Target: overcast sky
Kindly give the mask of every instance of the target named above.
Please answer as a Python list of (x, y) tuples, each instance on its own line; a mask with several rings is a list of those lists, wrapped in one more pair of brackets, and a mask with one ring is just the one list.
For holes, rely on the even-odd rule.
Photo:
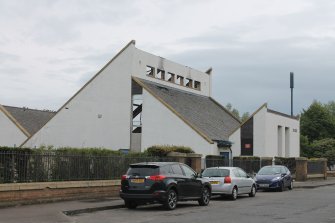
[(329, 0), (208, 0), (204, 1), (196, 0), (124, 0), (120, 1), (104, 0), (99, 1), (83, 0), (30, 0), (0, 0), (0, 104), (33, 108), (57, 110), (121, 49), (132, 39), (136, 40), (136, 47), (179, 63), (204, 71), (213, 66), (213, 97), (224, 105), (229, 102), (241, 112), (252, 112), (267, 101), (270, 108), (286, 113), (290, 113), (290, 99), (289, 74), (292, 70), (295, 74), (294, 107), (295, 114), (299, 113), (316, 99), (324, 103), (334, 99), (335, 72), (335, 1)]

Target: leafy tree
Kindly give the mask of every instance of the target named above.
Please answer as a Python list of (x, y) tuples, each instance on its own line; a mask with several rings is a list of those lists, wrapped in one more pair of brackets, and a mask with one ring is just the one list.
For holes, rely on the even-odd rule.
[(239, 112), (238, 109), (234, 108), (233, 107), (231, 103), (227, 103), (225, 107), (228, 111), (229, 111), (236, 117), (243, 122), (244, 121), (248, 119), (250, 115), (249, 114), (248, 112), (243, 113), (243, 114), (241, 117)]
[(244, 112), (241, 118), (242, 123), (243, 122), (247, 120), (250, 116), (249, 112), (245, 112), (245, 114)]
[(325, 138), (335, 138), (335, 123), (328, 109), (323, 105), (320, 102), (314, 101), (307, 110), (303, 110), (300, 123), (301, 125), (301, 134), (307, 137), (309, 141), (309, 142), (313, 142), (315, 140), (319, 140)]

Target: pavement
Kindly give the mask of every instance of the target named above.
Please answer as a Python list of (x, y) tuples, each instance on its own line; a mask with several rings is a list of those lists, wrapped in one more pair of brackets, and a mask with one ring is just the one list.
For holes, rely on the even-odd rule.
[(294, 188), (315, 188), (325, 186), (335, 185), (335, 177), (329, 177), (325, 180), (321, 179), (317, 179), (300, 182), (296, 181), (294, 183)]
[[(8, 223), (13, 222), (23, 222), (27, 223), (32, 222), (36, 223), (43, 222), (73, 222), (72, 216), (78, 216), (83, 213), (87, 213), (100, 211), (107, 210), (118, 209), (123, 207), (123, 200), (117, 197), (108, 197), (110, 198), (89, 199), (70, 201), (63, 201), (50, 203), (27, 205), (22, 205), (11, 207), (4, 207), (0, 208), (0, 223), (4, 222)], [(294, 187), (295, 189), (299, 188), (303, 189), (304, 188), (308, 189), (320, 187), (327, 186), (335, 185), (335, 177), (328, 177), (328, 180), (313, 180), (302, 182), (294, 182)], [(17, 213), (21, 213), (13, 216), (13, 212)]]

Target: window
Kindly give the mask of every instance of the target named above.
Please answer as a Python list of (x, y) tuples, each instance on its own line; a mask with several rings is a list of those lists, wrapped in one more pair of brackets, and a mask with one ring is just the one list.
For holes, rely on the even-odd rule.
[(167, 75), (167, 81), (170, 82), (175, 83), (175, 74), (168, 72)]
[(179, 84), (180, 86), (184, 86), (184, 77), (183, 77), (179, 75), (177, 75), (177, 79), (176, 84)]
[(180, 166), (181, 165), (175, 164), (171, 166), (172, 170), (173, 170), (174, 174), (181, 175), (183, 175), (183, 173)]
[(182, 168), (184, 172), (187, 177), (194, 177), (196, 174), (192, 169), (184, 165), (181, 165)]
[(165, 80), (165, 71), (160, 69), (157, 69), (157, 73), (156, 78), (163, 80)]
[(193, 80), (188, 78), (186, 78), (186, 86), (185, 84), (186, 87), (193, 88)]
[(201, 83), (198, 81), (194, 81), (194, 89), (199, 90), (201, 90)]
[(147, 76), (155, 77), (155, 68), (147, 65), (146, 68), (146, 72)]
[(239, 173), (240, 177), (245, 178), (247, 177), (247, 174), (241, 169), (237, 169)]
[(167, 165), (160, 168), (160, 174), (165, 175), (174, 174), (172, 168), (171, 170), (171, 165)]
[(236, 177), (240, 177), (239, 171), (236, 169), (235, 170), (234, 168), (233, 173), (235, 176)]

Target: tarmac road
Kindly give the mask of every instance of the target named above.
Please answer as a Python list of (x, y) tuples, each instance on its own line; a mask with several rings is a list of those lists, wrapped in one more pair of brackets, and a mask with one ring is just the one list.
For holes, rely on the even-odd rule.
[[(12, 223), (21, 222), (28, 223), (66, 222), (90, 223), (94, 222), (103, 223), (111, 222), (124, 223), (145, 223), (149, 222), (162, 223), (172, 222), (195, 223), (236, 222), (241, 223), (248, 222), (267, 223), (272, 222), (307, 223), (318, 222), (331, 223), (335, 222), (335, 185), (331, 185), (312, 189), (300, 188), (282, 192), (258, 192), (254, 198), (250, 198), (247, 196), (241, 196), (236, 201), (232, 201), (218, 197), (212, 199), (209, 206), (205, 207), (198, 206), (197, 202), (183, 202), (179, 203), (177, 209), (173, 211), (166, 211), (159, 205), (141, 206), (134, 210), (128, 210), (122, 206), (122, 200), (107, 199), (105, 200), (90, 200), (63, 202), (15, 207), (0, 209), (0, 222)], [(64, 215), (65, 210), (68, 215)]]

